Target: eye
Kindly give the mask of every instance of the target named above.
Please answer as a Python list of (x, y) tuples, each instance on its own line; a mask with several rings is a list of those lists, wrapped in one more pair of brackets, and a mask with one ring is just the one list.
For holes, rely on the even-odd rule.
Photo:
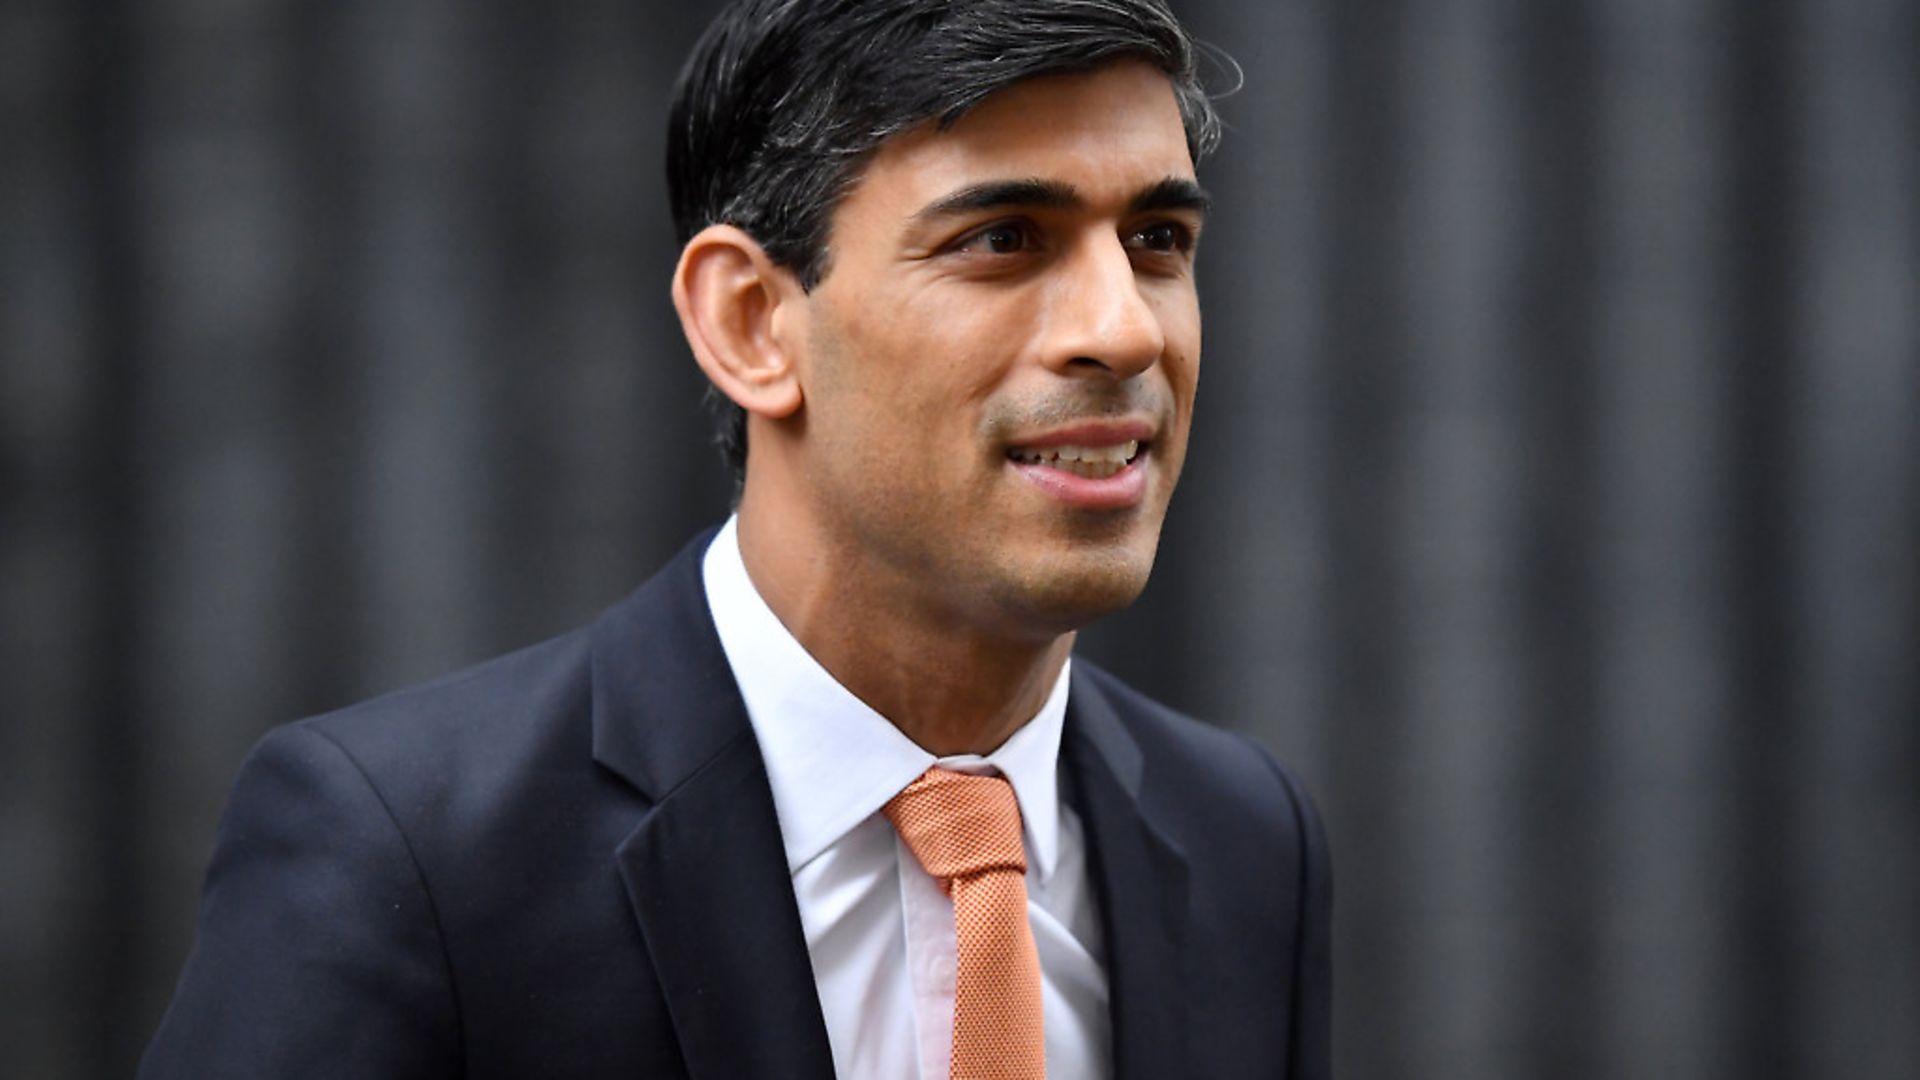
[(1194, 238), (1192, 230), (1183, 224), (1171, 220), (1150, 223), (1135, 229), (1127, 239), (1127, 245), (1135, 249), (1158, 253), (1180, 253), (1192, 249)]
[(1036, 239), (1030, 225), (1016, 220), (989, 225), (974, 232), (955, 245), (955, 250), (981, 252), (999, 255), (1016, 254), (1036, 247)]

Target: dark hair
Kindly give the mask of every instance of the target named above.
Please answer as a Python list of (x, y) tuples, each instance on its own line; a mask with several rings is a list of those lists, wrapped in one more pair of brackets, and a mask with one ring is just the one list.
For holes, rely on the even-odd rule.
[[(743, 229), (810, 291), (829, 271), (828, 233), (833, 209), (854, 184), (867, 157), (885, 140), (930, 119), (946, 127), (996, 91), (1037, 76), (1086, 72), (1123, 58), (1144, 59), (1169, 74), (1196, 162), (1217, 143), (1221, 126), (1198, 76), (1195, 45), (1162, 0), (736, 0), (705, 32), (680, 75), (668, 123), (668, 186), (676, 233), (682, 245), (708, 224), (727, 223)], [(720, 411), (720, 445), (739, 480), (745, 464), (745, 413), (716, 392), (709, 395)]]

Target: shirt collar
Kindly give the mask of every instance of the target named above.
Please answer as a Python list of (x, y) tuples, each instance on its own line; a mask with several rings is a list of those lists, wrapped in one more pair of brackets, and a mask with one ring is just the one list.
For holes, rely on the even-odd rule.
[(990, 754), (935, 758), (833, 678), (790, 633), (764, 601), (748, 575), (738, 545), (737, 518), (730, 518), (709, 546), (702, 563), (707, 599), (721, 643), (741, 692), (767, 770), (790, 873), (798, 871), (871, 815), (933, 764), (970, 772), (999, 772), (1012, 783), (1021, 811), (1028, 855), (1043, 884), (1051, 876), (1057, 859), (1059, 817), (1057, 763), (1066, 705), (1070, 658), (1038, 713)]

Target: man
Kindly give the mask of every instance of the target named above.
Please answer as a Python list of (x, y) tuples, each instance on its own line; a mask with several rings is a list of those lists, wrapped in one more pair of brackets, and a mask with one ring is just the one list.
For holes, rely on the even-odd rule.
[(1133, 600), (1145, 583), (1186, 445), (1201, 342), (1193, 258), (1207, 205), (1193, 168), (1218, 126), (1194, 76), (1191, 44), (1157, 0), (741, 0), (704, 38), (682, 78), (671, 126), (670, 175), (683, 248), (672, 291), (694, 358), (734, 409), (725, 422), (743, 471), (737, 515), (589, 628), (442, 681), (274, 732), (244, 766), (209, 874), (196, 947), (143, 1070), (150, 1077), (1326, 1077), (1329, 871), (1323, 838), (1299, 785), (1258, 747), (1153, 704), (1069, 653), (1078, 627)]

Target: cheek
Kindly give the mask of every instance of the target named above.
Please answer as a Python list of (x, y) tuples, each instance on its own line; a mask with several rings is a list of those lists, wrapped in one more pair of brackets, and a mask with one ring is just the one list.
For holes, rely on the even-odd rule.
[(1168, 282), (1154, 297), (1154, 305), (1170, 349), (1179, 349), (1197, 358), (1200, 342), (1201, 318), (1197, 291), (1191, 277)]
[(815, 442), (844, 455), (859, 447), (885, 458), (920, 461), (923, 476), (939, 472), (938, 462), (958, 463), (970, 455), (982, 402), (995, 387), (996, 352), (981, 343), (988, 329), (976, 333), (947, 319), (928, 318), (918, 309), (876, 299), (875, 310), (847, 313), (815, 334), (808, 396)]
[(1196, 296), (1190, 288), (1165, 298), (1156, 306), (1166, 344), (1165, 372), (1183, 414), (1190, 405), (1194, 395), (1198, 379), (1202, 340), (1200, 315)]
[(1011, 324), (977, 309), (951, 318), (928, 318), (919, 313), (894, 320), (874, 341), (884, 343), (885, 361), (867, 366), (875, 385), (869, 389), (873, 397), (886, 401), (906, 425), (925, 435), (948, 438), (955, 429), (968, 427), (978, 415), (981, 404), (1005, 378), (1013, 350)]

